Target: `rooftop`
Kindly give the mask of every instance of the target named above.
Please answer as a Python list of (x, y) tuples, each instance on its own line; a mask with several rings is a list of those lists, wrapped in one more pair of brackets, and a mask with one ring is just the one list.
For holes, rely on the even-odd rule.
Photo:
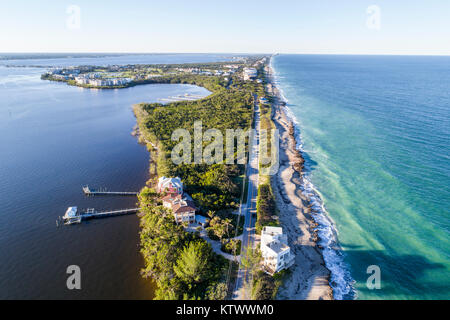
[(188, 200), (186, 201), (182, 200), (181, 202), (174, 204), (173, 203), (172, 209), (175, 214), (183, 213), (186, 212), (195, 211), (196, 209), (196, 208), (193, 202)]
[(282, 227), (279, 227), (265, 226), (262, 231), (262, 235), (269, 235), (274, 236), (272, 235), (282, 234)]
[(289, 247), (285, 244), (278, 241), (274, 241), (269, 243), (266, 245), (276, 253), (280, 253), (289, 249)]

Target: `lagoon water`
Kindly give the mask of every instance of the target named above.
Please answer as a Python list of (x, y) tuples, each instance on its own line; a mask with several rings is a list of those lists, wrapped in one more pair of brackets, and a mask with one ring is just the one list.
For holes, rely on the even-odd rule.
[[(61, 83), (40, 80), (40, 75), (46, 69), (17, 67), (7, 68), (1, 65), (57, 65), (147, 63), (176, 63), (225, 60), (221, 55), (142, 55), (101, 58), (75, 58), (16, 60), (1, 60), (0, 72), (0, 299), (78, 299), (151, 299), (153, 295), (152, 283), (140, 277), (139, 270), (144, 264), (139, 252), (138, 218), (134, 215), (93, 220), (77, 225), (56, 228), (55, 219), (64, 214), (67, 207), (74, 205), (83, 208), (109, 209), (134, 207), (137, 199), (108, 197), (88, 198), (82, 194), (81, 185), (88, 184), (93, 187), (105, 187), (111, 190), (137, 191), (144, 186), (148, 176), (148, 151), (130, 134), (136, 122), (131, 108), (134, 103), (155, 102), (159, 99), (186, 93), (205, 96), (209, 93), (206, 89), (189, 85), (146, 85), (114, 90), (99, 90), (78, 88)], [(81, 269), (81, 290), (67, 290), (66, 285), (66, 267), (77, 264)]]
[[(343, 250), (344, 256), (326, 255), (327, 266), (333, 270), (333, 284), (340, 298), (379, 299), (450, 299), (450, 61), (450, 57), (279, 55), (274, 58), (273, 64), (290, 110), (298, 122), (303, 150), (306, 155), (309, 169), (308, 178), (319, 193), (327, 215), (333, 220), (339, 243)], [(379, 266), (381, 271), (381, 289), (369, 290), (366, 285), (367, 268), (372, 265)]]

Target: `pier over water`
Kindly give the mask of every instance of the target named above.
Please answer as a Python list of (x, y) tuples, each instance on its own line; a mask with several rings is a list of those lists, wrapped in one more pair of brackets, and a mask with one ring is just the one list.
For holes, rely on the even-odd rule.
[(87, 185), (83, 187), (83, 193), (88, 196), (99, 196), (103, 195), (120, 196), (136, 196), (140, 193), (138, 192), (116, 191), (107, 191), (106, 189), (102, 189), (96, 190), (98, 189), (92, 189)]
[(85, 211), (78, 211), (78, 207), (69, 207), (64, 215), (56, 220), (57, 227), (61, 223), (66, 225), (70, 224), (81, 223), (83, 220), (93, 218), (100, 218), (113, 216), (124, 215), (138, 212), (141, 208), (132, 208), (115, 210), (105, 211), (96, 211), (92, 208), (90, 208)]

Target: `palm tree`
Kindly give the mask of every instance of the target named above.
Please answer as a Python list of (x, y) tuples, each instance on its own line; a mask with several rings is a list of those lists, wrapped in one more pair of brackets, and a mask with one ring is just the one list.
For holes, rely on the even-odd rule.
[(226, 229), (227, 237), (230, 238), (229, 229), (230, 231), (230, 226), (233, 227), (231, 219), (227, 218), (227, 219), (222, 220), (222, 222), (224, 226)]
[(211, 219), (213, 219), (213, 218), (215, 215), (215, 211), (210, 210), (207, 212), (207, 216)]
[(174, 267), (174, 271), (181, 280), (188, 284), (193, 282), (198, 283), (203, 281), (208, 278), (209, 268), (208, 264), (211, 258), (211, 249), (209, 245), (205, 242), (199, 241), (194, 241), (196, 242), (191, 242), (186, 246), (184, 248)]

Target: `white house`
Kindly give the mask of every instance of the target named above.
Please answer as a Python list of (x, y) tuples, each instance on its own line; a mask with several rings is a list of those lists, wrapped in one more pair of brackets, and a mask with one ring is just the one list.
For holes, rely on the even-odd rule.
[(291, 253), (290, 248), (287, 244), (287, 236), (282, 233), (282, 227), (273, 227), (267, 226), (262, 229), (261, 238), (260, 249), (264, 260), (263, 262), (265, 271), (271, 275), (282, 270), (290, 267), (294, 262), (294, 255)]
[(165, 176), (158, 178), (157, 192), (161, 193), (165, 192), (173, 194), (178, 194), (182, 195), (183, 193), (183, 185), (181, 179), (178, 177), (173, 178), (163, 177)]

